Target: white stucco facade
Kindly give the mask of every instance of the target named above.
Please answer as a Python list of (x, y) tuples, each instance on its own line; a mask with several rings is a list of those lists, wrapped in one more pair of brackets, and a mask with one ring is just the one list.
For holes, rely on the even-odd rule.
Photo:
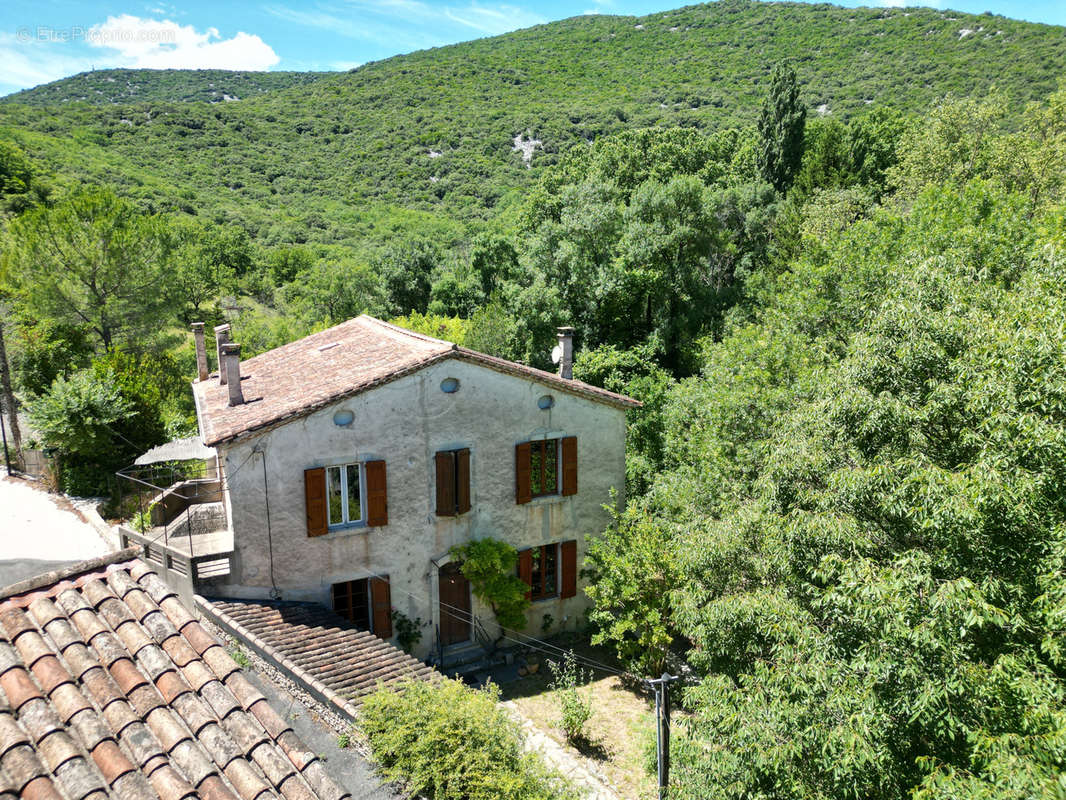
[[(451, 546), (486, 537), (504, 540), (518, 549), (577, 540), (578, 596), (534, 601), (527, 615), (528, 633), (578, 627), (588, 603), (580, 576), (587, 536), (601, 532), (610, 521), (603, 504), (621, 503), (625, 477), (625, 410), (620, 406), (569, 393), (539, 380), (507, 374), (470, 361), (447, 359), (378, 387), (218, 448), (226, 490), (226, 506), (236, 549), (229, 576), (204, 589), (227, 597), (266, 598), (275, 587), (283, 599), (313, 601), (330, 606), (332, 584), (375, 576), (388, 576), (393, 608), (423, 623), (422, 637), (414, 653), (423, 658), (434, 644), (439, 615), (437, 567), (447, 563)], [(308, 537), (304, 491), (304, 471), (311, 468), (384, 459), (387, 471), (388, 525), (380, 527), (358, 526), (334, 529), (322, 537)], [(551, 495), (517, 505), (515, 495), (515, 445), (522, 441), (577, 436), (578, 492), (571, 496)], [(434, 455), (437, 451), (470, 448), (470, 511), (457, 517), (437, 517)], [(495, 633), (493, 614), (473, 597), (473, 612)], [(340, 410), (351, 411), (355, 419), (345, 428), (333, 421)], [(440, 388), (444, 378), (458, 378), (459, 390), (449, 395)], [(537, 400), (550, 394), (555, 405), (542, 411)], [(542, 629), (547, 614), (552, 623)]]

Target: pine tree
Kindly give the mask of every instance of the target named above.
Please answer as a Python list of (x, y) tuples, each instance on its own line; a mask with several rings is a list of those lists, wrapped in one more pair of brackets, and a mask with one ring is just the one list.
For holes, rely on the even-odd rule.
[(794, 69), (786, 62), (779, 62), (774, 68), (769, 92), (762, 106), (758, 126), (760, 137), (759, 166), (762, 177), (779, 192), (786, 192), (799, 168), (802, 156), (806, 110), (799, 100), (799, 89)]

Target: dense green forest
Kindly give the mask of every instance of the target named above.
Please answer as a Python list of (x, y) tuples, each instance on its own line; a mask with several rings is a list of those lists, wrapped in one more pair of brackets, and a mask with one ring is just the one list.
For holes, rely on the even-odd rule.
[[(194, 370), (187, 323), (229, 321), (248, 354), (366, 311), (494, 354), (546, 367), (555, 325), (576, 326), (575, 376), (644, 401), (629, 417), (626, 503), (607, 532), (589, 532), (590, 630), (636, 673), (683, 672), (684, 721), (674, 743), (674, 798), (1060, 798), (1066, 795), (1066, 94), (1062, 29), (938, 11), (723, 2), (644, 18), (588, 17), (390, 60), (224, 105), (161, 99), (142, 105), (0, 105), (0, 191), (4, 212), (0, 297), (15, 389), (69, 492), (106, 492), (108, 474), (147, 447), (195, 430), (187, 380)], [(516, 134), (541, 138), (528, 169), (510, 144)]]

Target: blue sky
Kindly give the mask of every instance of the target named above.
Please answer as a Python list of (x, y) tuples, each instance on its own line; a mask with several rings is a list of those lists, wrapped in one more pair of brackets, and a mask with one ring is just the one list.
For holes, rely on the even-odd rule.
[[(687, 4), (685, 0), (578, 0), (574, 2), (528, 2), (524, 0), (367, 0), (237, 0), (233, 2), (139, 0), (134, 2), (47, 0), (31, 3), (9, 1), (0, 5), (0, 95), (94, 68), (115, 67), (340, 70), (400, 53), (492, 35), (584, 13), (643, 15)], [(929, 0), (928, 5), (978, 13), (988, 11), (1026, 20), (1066, 25), (1066, 0)], [(842, 5), (904, 6), (904, 0), (843, 1)]]

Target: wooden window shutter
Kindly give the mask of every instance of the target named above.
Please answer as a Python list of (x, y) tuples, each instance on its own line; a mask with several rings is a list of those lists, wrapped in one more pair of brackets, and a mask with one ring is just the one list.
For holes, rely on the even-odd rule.
[(436, 516), (452, 516), (456, 515), (455, 480), (455, 462), (454, 453), (449, 451), (443, 451), (435, 453), (436, 475)]
[(516, 504), (523, 504), (528, 503), (532, 500), (531, 477), (531, 448), (530, 443), (526, 442), (515, 445), (516, 473)]
[(328, 523), (326, 493), (325, 468), (312, 468), (304, 471), (307, 532), (308, 537), (322, 536), (328, 532)]
[(456, 510), (459, 515), (471, 510), (470, 489), (470, 449), (461, 449), (455, 453), (456, 499)]
[(561, 493), (564, 496), (577, 494), (578, 471), (577, 466), (577, 437), (571, 436), (561, 439), (561, 470), (562, 474), (561, 485)]
[(531, 599), (532, 595), (531, 588), (532, 584), (532, 552), (529, 548), (518, 552), (518, 571), (519, 577), (530, 589), (526, 594), (526, 600)]
[(560, 546), (561, 552), (561, 580), (560, 593), (562, 598), (568, 598), (576, 596), (577, 570), (577, 544), (575, 540), (563, 541)]
[(386, 462), (382, 460), (365, 462), (365, 469), (367, 496), (367, 525), (372, 526), (384, 526), (388, 524), (386, 470)]
[(370, 578), (371, 609), (373, 633), (380, 638), (385, 639), (391, 638), (392, 634), (391, 607), (391, 599), (390, 584), (388, 578), (376, 578)]

